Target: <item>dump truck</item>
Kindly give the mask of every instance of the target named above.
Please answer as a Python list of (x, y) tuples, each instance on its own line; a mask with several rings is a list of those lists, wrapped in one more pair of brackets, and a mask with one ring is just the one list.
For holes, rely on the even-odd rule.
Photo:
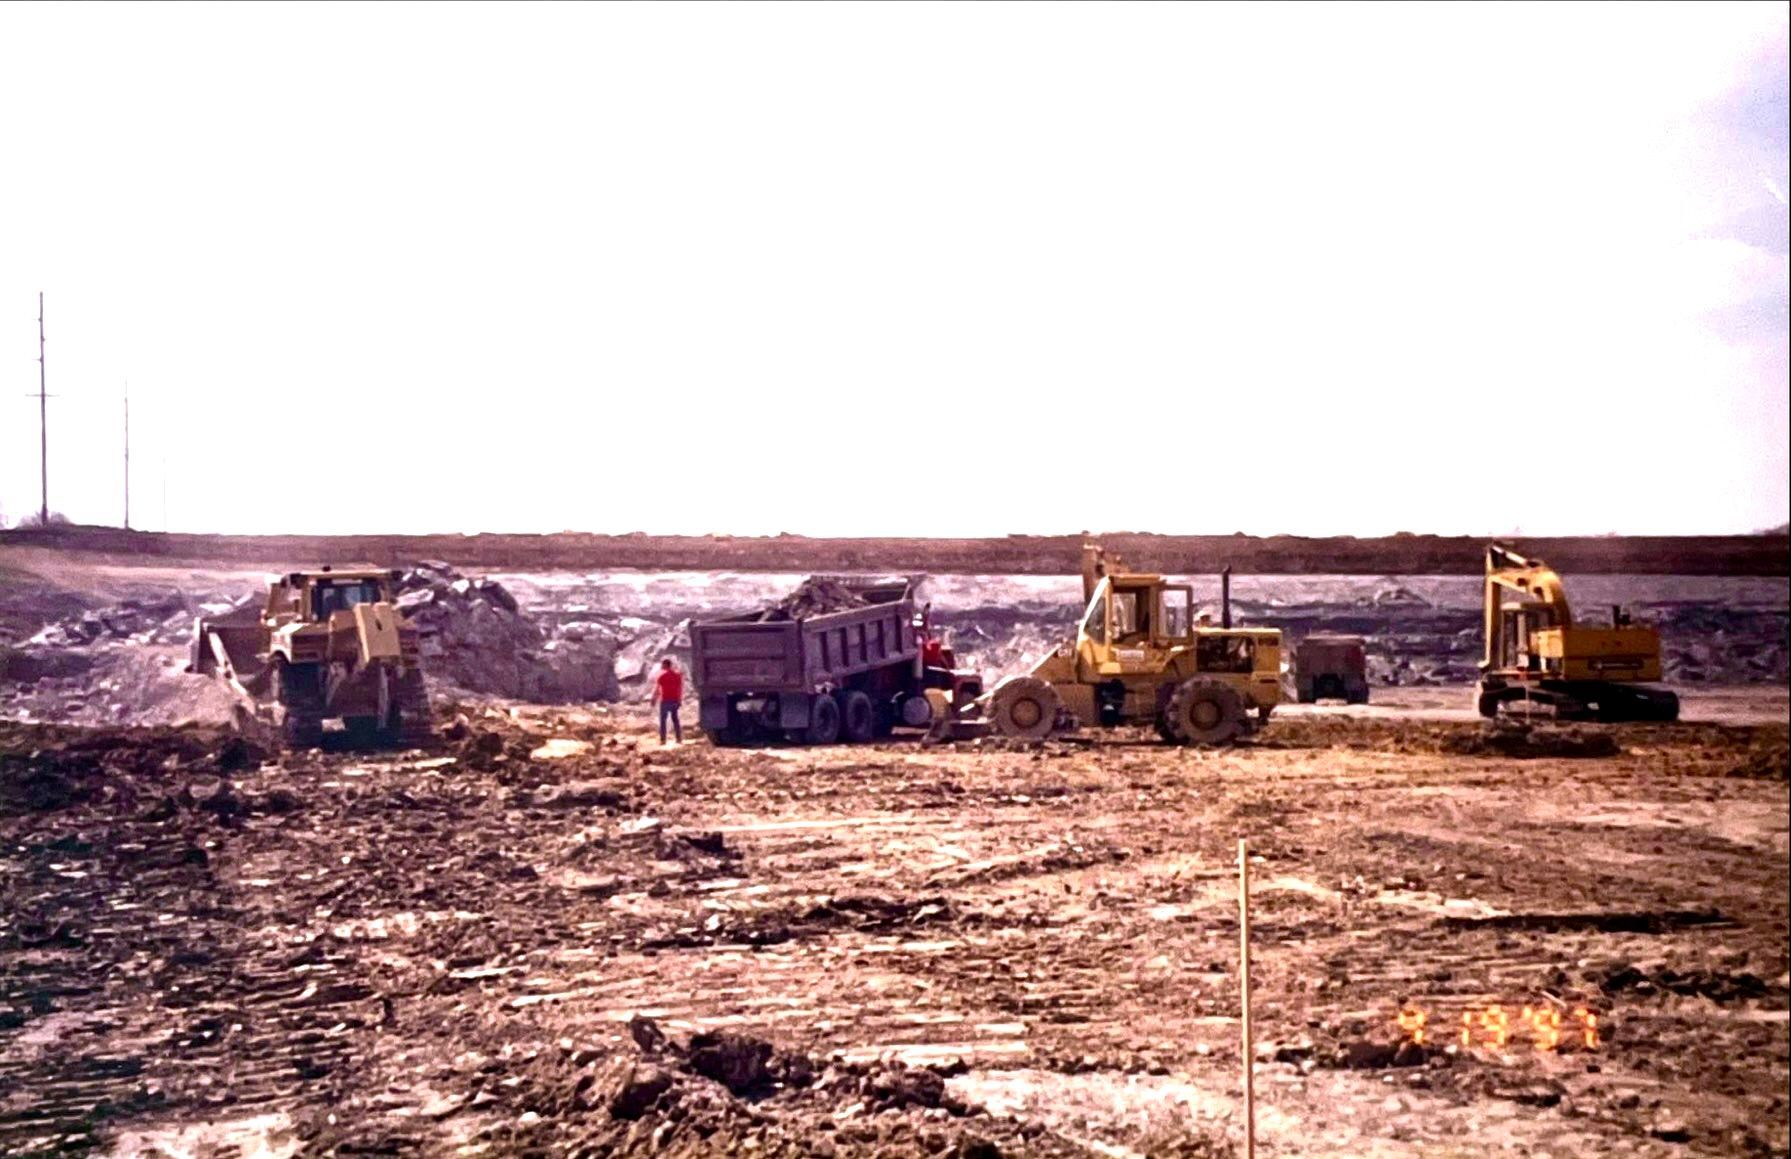
[(327, 566), (315, 571), (290, 572), (272, 581), (263, 604), (248, 603), (222, 616), (197, 618), (186, 671), (223, 680), (237, 697), (236, 719), (239, 726), (271, 728), (288, 746), (300, 748), (321, 744), (327, 721), (339, 720), (352, 740), (365, 743), (417, 744), (429, 735), (429, 708), (416, 631), (394, 605), (394, 588), (402, 573), (394, 570), (337, 570)]
[(1366, 667), (1366, 641), (1360, 636), (1316, 633), (1303, 638), (1297, 647), (1292, 668), (1296, 700), (1300, 703), (1313, 703), (1327, 699), (1342, 700), (1350, 704), (1365, 704), (1370, 699)]
[(984, 713), (995, 736), (1036, 741), (1078, 727), (1152, 723), (1161, 738), (1172, 743), (1215, 745), (1230, 743), (1266, 724), (1281, 695), (1281, 632), (1275, 628), (1232, 628), (1227, 569), (1220, 626), (1197, 620), (1192, 589), (1156, 574), (1132, 572), (1097, 544), (1084, 545), (1082, 570), (1085, 610), (1074, 636), (1043, 657), (1027, 674), (1004, 678), (988, 692)]
[(953, 653), (932, 630), (929, 608), (915, 601), (915, 581), (813, 576), (791, 598), (761, 611), (695, 623), (690, 627), (692, 681), (699, 698), (699, 723), (714, 744), (728, 746), (783, 740), (809, 744), (861, 743), (889, 735), (898, 727), (928, 730), (970, 707), (983, 692), (980, 676), (956, 668)]
[(1634, 623), (1624, 607), (1612, 606), (1609, 626), (1575, 621), (1560, 576), (1546, 565), (1494, 542), (1486, 550), (1483, 607), (1485, 648), (1477, 692), (1479, 714), (1491, 719), (1503, 712), (1540, 712), (1564, 720), (1601, 721), (1672, 721), (1678, 718), (1679, 700), (1671, 690), (1654, 686), (1662, 677), (1660, 637), (1655, 627)]

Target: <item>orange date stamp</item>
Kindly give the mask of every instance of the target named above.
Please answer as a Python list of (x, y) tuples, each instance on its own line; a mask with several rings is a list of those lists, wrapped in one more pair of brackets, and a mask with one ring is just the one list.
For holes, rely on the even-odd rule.
[(1569, 1009), (1552, 1005), (1507, 1006), (1500, 1004), (1470, 1006), (1462, 1011), (1458, 1022), (1447, 1022), (1441, 1042), (1429, 1011), (1409, 1003), (1398, 1012), (1394, 1021), (1404, 1038), (1422, 1046), (1440, 1046), (1451, 1040), (1464, 1049), (1476, 1048), (1505, 1051), (1527, 1044), (1539, 1052), (1601, 1049), (1605, 1032), (1598, 1013), (1582, 1006)]

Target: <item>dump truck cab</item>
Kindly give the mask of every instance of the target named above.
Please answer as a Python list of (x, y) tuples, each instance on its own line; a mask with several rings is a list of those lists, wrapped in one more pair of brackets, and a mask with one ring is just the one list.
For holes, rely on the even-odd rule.
[(1280, 699), (1281, 632), (1272, 628), (1239, 628), (1211, 626), (1198, 616), (1192, 588), (1156, 574), (1131, 572), (1092, 544), (1084, 550), (1084, 590), (1087, 601), (1074, 638), (1043, 658), (1027, 675), (1000, 682), (990, 696), (990, 717), (997, 734), (1021, 737), (1048, 736), (1052, 717), (1058, 727), (1153, 723), (1164, 739), (1185, 743), (1224, 744), (1261, 726)]

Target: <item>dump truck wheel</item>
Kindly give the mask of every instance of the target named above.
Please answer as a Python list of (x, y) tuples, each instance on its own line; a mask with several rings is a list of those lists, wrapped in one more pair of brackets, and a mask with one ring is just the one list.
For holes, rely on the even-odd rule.
[(1007, 738), (1027, 740), (1042, 740), (1052, 733), (1062, 704), (1061, 699), (1050, 683), (1035, 677), (1013, 677), (998, 684), (990, 697), (989, 716), (996, 734)]
[(711, 729), (705, 730), (706, 734), (712, 745), (719, 747), (737, 747), (745, 743), (745, 733), (736, 727), (731, 726), (721, 729)]
[(866, 743), (874, 738), (876, 713), (870, 698), (864, 692), (854, 690), (843, 694), (841, 714), (843, 738), (849, 743)]
[(1228, 684), (1195, 676), (1177, 687), (1166, 709), (1168, 724), (1176, 739), (1184, 744), (1217, 745), (1230, 743), (1246, 730), (1246, 707), (1240, 694)]
[(810, 710), (810, 723), (804, 734), (805, 743), (817, 745), (830, 745), (838, 742), (841, 730), (841, 718), (839, 702), (830, 695), (823, 694), (815, 697)]

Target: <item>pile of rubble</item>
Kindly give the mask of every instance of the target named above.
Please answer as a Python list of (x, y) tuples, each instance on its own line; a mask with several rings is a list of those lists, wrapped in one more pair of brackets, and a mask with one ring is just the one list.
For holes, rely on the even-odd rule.
[(867, 602), (860, 590), (838, 577), (816, 575), (808, 577), (792, 592), (763, 611), (758, 618), (761, 622), (787, 622), (864, 606)]
[(515, 598), (498, 581), (465, 577), (443, 562), (425, 562), (402, 574), (396, 605), (419, 630), (425, 669), (432, 683), (450, 685), (463, 691), (539, 703), (571, 703), (616, 699), (619, 694), (616, 669), (617, 639), (594, 625), (550, 635), (534, 618), (521, 611)]

